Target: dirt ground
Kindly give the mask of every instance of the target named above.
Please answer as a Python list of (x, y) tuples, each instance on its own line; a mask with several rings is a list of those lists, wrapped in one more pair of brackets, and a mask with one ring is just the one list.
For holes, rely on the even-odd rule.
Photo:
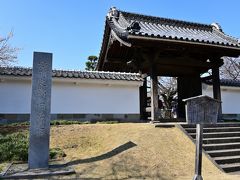
[(25, 131), (29, 129), (29, 126), (25, 125), (17, 125), (15, 126), (0, 126), (0, 134), (5, 135), (3, 134), (8, 134), (12, 133)]
[[(78, 175), (61, 177), (62, 179), (83, 178), (90, 179), (94, 178), (101, 179), (146, 179), (175, 180), (192, 179), (194, 172), (194, 167), (195, 145), (177, 128), (155, 128), (149, 124), (139, 124), (127, 123), (123, 124), (102, 124), (80, 125), (55, 126), (51, 128), (51, 147), (61, 147), (67, 155), (65, 159), (71, 165), (73, 165)], [(234, 180), (240, 179), (240, 176), (226, 174), (222, 172), (217, 168), (203, 155), (203, 176), (204, 180)]]

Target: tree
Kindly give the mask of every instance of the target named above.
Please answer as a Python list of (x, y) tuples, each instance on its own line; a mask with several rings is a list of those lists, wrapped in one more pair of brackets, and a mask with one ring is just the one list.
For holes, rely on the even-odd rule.
[(160, 94), (163, 101), (166, 109), (171, 109), (176, 98), (177, 94), (177, 81), (176, 77), (159, 77), (158, 80), (159, 90), (159, 94)]
[(98, 57), (93, 55), (92, 55), (88, 57), (88, 61), (84, 64), (86, 64), (86, 66), (85, 70), (92, 71), (96, 69), (97, 61), (98, 61)]
[[(169, 109), (171, 109), (177, 97), (177, 78), (175, 77), (166, 77), (158, 76), (158, 94), (160, 98), (164, 104), (164, 108)], [(147, 86), (150, 87), (150, 78), (147, 78)]]
[(235, 80), (240, 79), (240, 56), (239, 58), (225, 57), (224, 58), (224, 65), (220, 67), (220, 77), (223, 79), (231, 79)]
[[(175, 107), (176, 107), (177, 101), (176, 103), (177, 97), (177, 78), (175, 77), (166, 77), (158, 76), (158, 91), (159, 99), (160, 99), (162, 103), (159, 102), (159, 108), (163, 110), (162, 112), (161, 110), (161, 116), (164, 118), (169, 118), (174, 117), (174, 114), (172, 114), (172, 108)], [(151, 86), (150, 83), (151, 80), (149, 76), (147, 79), (147, 86), (149, 87)], [(150, 91), (152, 90), (148, 90), (148, 94)], [(163, 108), (162, 105), (161, 105), (163, 102)]]
[(15, 47), (11, 47), (10, 43), (9, 45), (9, 40), (13, 37), (13, 33), (12, 31), (5, 37), (0, 37), (0, 66), (8, 66), (15, 62), (16, 62), (17, 57), (17, 53), (20, 49)]

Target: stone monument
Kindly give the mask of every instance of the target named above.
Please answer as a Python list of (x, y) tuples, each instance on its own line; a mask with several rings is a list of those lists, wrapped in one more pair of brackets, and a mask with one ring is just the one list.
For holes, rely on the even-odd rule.
[(50, 125), (50, 118), (51, 96), (52, 74), (52, 54), (50, 53), (34, 52), (33, 64), (32, 75), (32, 93), (31, 104), (30, 127), (29, 148), (28, 163), (29, 169), (44, 168), (48, 168), (49, 158), (49, 147)]
[[(62, 161), (56, 161), (49, 163), (49, 148), (50, 126), (50, 118), (51, 96), (52, 74), (52, 54), (50, 53), (34, 52), (33, 64), (32, 77), (32, 92), (31, 105), (30, 126), (29, 147), (28, 160), (28, 164), (24, 163), (12, 163), (2, 175), (0, 172), (0, 179), (30, 179), (41, 178), (46, 179), (47, 176), (65, 175), (74, 174), (75, 172), (73, 168), (66, 163)], [(77, 179), (74, 176), (73, 179)]]
[(221, 102), (221, 101), (212, 98), (208, 96), (202, 95), (194, 97), (182, 100), (186, 102), (186, 119), (189, 125), (190, 124), (196, 124), (196, 145), (195, 166), (195, 174), (193, 178), (193, 180), (203, 180), (202, 173), (202, 151), (203, 131), (203, 125), (206, 124), (216, 124), (217, 122), (219, 109)]

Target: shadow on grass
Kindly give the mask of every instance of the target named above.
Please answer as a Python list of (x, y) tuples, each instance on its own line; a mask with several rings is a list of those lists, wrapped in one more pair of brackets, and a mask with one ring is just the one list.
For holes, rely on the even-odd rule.
[(85, 159), (75, 160), (67, 163), (67, 165), (73, 165), (85, 163), (90, 163), (106, 159), (110, 158), (127, 150), (136, 146), (137, 146), (136, 144), (130, 141), (126, 143), (106, 153), (98, 156)]
[(103, 160), (106, 159), (108, 159), (125, 151), (138, 145), (136, 145), (136, 144), (130, 141), (108, 152), (98, 156), (85, 159), (82, 159), (71, 161), (65, 164), (53, 165), (51, 166), (58, 167), (65, 166), (78, 165), (76, 164), (90, 163)]
[[(54, 165), (55, 167), (68, 166), (83, 164), (88, 163), (90, 165), (81, 167), (81, 171), (75, 174), (74, 180), (75, 179), (87, 179), (85, 180), (92, 179), (119, 179), (123, 180), (132, 179), (153, 179), (164, 180), (168, 180), (171, 178), (164, 176), (164, 174), (160, 170), (152, 174), (149, 174), (149, 166), (147, 165), (141, 165), (141, 163), (136, 162), (134, 158), (126, 153), (126, 155), (122, 157), (120, 161), (114, 162), (116, 161), (110, 161), (108, 165), (109, 165), (107, 172), (103, 170), (102, 172), (100, 166), (94, 163), (95, 162), (103, 160), (108, 159), (115, 156), (136, 146), (138, 145), (130, 141), (128, 142), (117, 147), (110, 151), (98, 156), (84, 159), (82, 159), (71, 161), (65, 164)], [(55, 178), (58, 179), (58, 177)], [(148, 172), (143, 172), (146, 171)]]

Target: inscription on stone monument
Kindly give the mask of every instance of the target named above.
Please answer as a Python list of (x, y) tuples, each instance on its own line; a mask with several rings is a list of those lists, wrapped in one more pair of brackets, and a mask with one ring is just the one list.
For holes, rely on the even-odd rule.
[(50, 124), (50, 118), (51, 96), (52, 72), (52, 54), (48, 53), (34, 52), (33, 64), (32, 77), (32, 93), (31, 104), (30, 127), (29, 150), (28, 164), (30, 169), (41, 168), (48, 168), (49, 154), (49, 146)]

